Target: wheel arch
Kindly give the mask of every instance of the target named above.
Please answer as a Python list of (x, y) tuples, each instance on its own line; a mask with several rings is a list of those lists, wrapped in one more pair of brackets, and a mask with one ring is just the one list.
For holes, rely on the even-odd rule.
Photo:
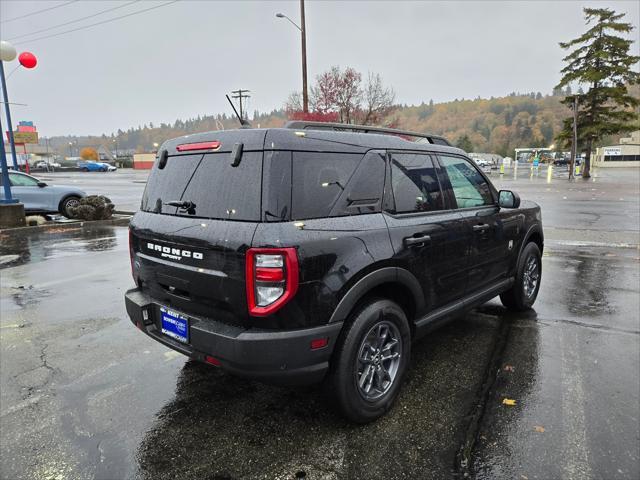
[(542, 255), (544, 247), (544, 237), (541, 226), (538, 224), (533, 224), (528, 230), (520, 247), (519, 256), (522, 252), (528, 243), (533, 241), (537, 245)]
[(512, 268), (512, 273), (515, 274), (518, 270), (520, 263), (523, 251), (528, 243), (532, 242), (536, 244), (540, 250), (540, 254), (542, 255), (544, 246), (544, 237), (542, 229), (540, 224), (535, 224), (528, 228), (523, 241), (519, 248), (518, 255), (515, 259)]
[(415, 276), (405, 269), (398, 267), (385, 267), (369, 273), (355, 283), (340, 300), (328, 323), (344, 321), (355, 308), (367, 298), (374, 297), (383, 297), (388, 298), (399, 304), (406, 314), (410, 324), (413, 328), (413, 320), (417, 312), (423, 310), (425, 302), (421, 287)]

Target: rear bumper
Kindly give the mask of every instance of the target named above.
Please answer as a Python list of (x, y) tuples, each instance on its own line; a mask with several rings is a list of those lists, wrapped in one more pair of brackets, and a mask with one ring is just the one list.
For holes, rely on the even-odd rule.
[[(248, 329), (227, 325), (210, 318), (189, 316), (189, 344), (184, 344), (161, 333), (160, 322), (159, 305), (150, 297), (136, 288), (126, 292), (125, 299), (127, 312), (132, 322), (145, 333), (157, 341), (196, 360), (204, 361), (207, 354), (219, 360), (221, 368), (235, 374), (276, 384), (299, 385), (318, 383), (323, 379), (328, 369), (331, 355), (342, 325), (341, 322), (313, 328), (283, 331)], [(311, 340), (319, 338), (328, 338), (328, 346), (311, 351)]]

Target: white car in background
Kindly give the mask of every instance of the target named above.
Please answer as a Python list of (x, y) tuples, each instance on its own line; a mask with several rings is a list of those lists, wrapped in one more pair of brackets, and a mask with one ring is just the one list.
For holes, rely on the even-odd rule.
[(41, 161), (35, 164), (35, 168), (46, 168), (44, 169), (51, 168), (60, 168), (62, 164), (55, 162), (51, 162)]
[(491, 162), (488, 161), (484, 159), (478, 158), (472, 158), (472, 159), (476, 164), (477, 165), (482, 168), (489, 167), (491, 167)]

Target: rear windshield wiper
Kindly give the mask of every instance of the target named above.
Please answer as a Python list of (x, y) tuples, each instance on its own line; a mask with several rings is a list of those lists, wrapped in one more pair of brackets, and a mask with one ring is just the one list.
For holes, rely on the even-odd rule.
[(193, 215), (195, 214), (196, 204), (190, 201), (171, 201), (164, 203), (164, 205), (176, 207), (187, 212), (189, 214)]

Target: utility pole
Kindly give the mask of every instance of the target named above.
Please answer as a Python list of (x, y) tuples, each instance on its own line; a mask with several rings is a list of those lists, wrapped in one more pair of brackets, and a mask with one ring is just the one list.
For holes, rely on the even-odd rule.
[(240, 118), (244, 120), (245, 118), (243, 111), (243, 107), (242, 100), (244, 98), (251, 98), (249, 97), (251, 96), (246, 94), (251, 92), (250, 91), (245, 89), (239, 89), (235, 91), (230, 92), (233, 94), (231, 98), (238, 99), (239, 99)]
[(573, 100), (573, 133), (571, 149), (571, 154), (569, 174), (569, 182), (574, 178), (574, 168), (575, 158), (577, 154), (577, 110), (578, 106), (577, 99), (577, 95), (574, 95)]
[(301, 35), (302, 57), (302, 65), (303, 87), (303, 112), (308, 114), (308, 101), (307, 78), (307, 64), (306, 41), (305, 7), (304, 0), (300, 0), (301, 26)]

